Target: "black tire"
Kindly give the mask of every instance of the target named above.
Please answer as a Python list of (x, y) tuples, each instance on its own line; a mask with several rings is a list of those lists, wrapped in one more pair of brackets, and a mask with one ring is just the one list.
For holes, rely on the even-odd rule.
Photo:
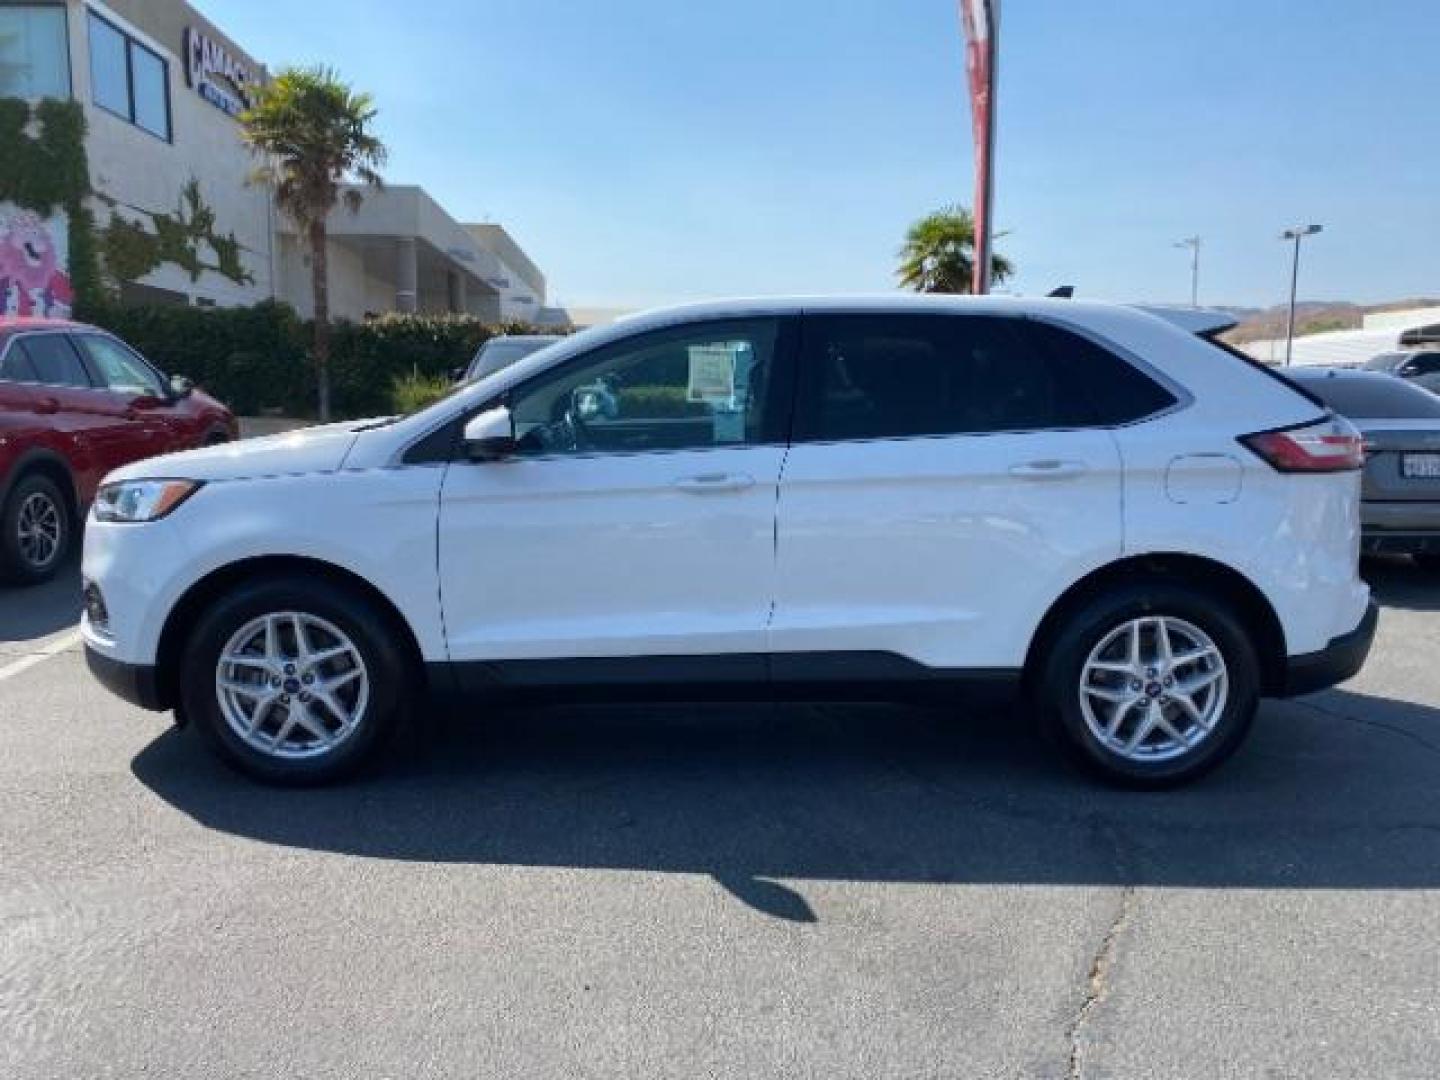
[[(67, 496), (55, 481), (42, 473), (29, 473), (15, 482), (0, 511), (0, 571), (7, 580), (18, 585), (34, 585), (50, 579), (65, 562), (73, 546), (74, 519)], [(22, 512), (46, 504), (52, 508), (59, 532), (58, 542), (50, 556), (41, 563), (31, 556), (35, 553), (34, 541), (22, 542), (21, 529)]]
[(1440, 554), (1431, 552), (1413, 554), (1412, 559), (1418, 568), (1431, 572), (1440, 572)]
[[(193, 627), (183, 656), (179, 682), (181, 706), (187, 718), (225, 761), (247, 775), (268, 783), (290, 786), (318, 785), (351, 776), (373, 760), (396, 727), (410, 670), (394, 629), (375, 603), (355, 591), (327, 581), (287, 576), (243, 583), (210, 604)], [(254, 619), (276, 612), (297, 612), (324, 620), (348, 637), (360, 654), (368, 682), (368, 697), (350, 734), (331, 749), (314, 757), (284, 758), (263, 751), (248, 743), (226, 718), (216, 688), (217, 669), (222, 651), (231, 638)]]
[[(1224, 600), (1185, 585), (1159, 582), (1129, 585), (1092, 600), (1069, 616), (1040, 660), (1035, 702), (1050, 733), (1082, 766), (1108, 783), (1131, 788), (1167, 788), (1194, 780), (1220, 765), (1240, 746), (1249, 730), (1258, 705), (1261, 678), (1256, 648), (1242, 621)], [(1224, 702), (1209, 732), (1189, 748), (1165, 760), (1138, 761), (1107, 746), (1088, 724), (1079, 691), (1090, 654), (1110, 633), (1139, 617), (1165, 616), (1184, 621), (1209, 636), (1223, 659), (1227, 688)], [(1149, 682), (1140, 693), (1151, 693)]]

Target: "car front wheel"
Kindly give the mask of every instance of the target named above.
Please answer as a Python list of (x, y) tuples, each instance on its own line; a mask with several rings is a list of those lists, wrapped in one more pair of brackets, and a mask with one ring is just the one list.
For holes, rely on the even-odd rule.
[(1108, 781), (1134, 787), (1166, 787), (1192, 780), (1218, 766), (1237, 749), (1249, 729), (1257, 707), (1260, 681), (1256, 650), (1242, 623), (1224, 601), (1180, 585), (1132, 585), (1090, 602), (1070, 618), (1049, 652), (1040, 683), (1040, 703), (1057, 735), (1082, 763)]
[(384, 616), (363, 596), (326, 582), (287, 578), (243, 585), (219, 599), (199, 619), (182, 660), (181, 691), (185, 713), (226, 761), (255, 778), (276, 783), (297, 785), (322, 783), (352, 774), (374, 756), (395, 723), (407, 668)]
[(71, 545), (71, 519), (66, 498), (56, 483), (45, 475), (31, 474), (17, 481), (0, 509), (0, 566), (8, 577), (20, 584), (36, 584), (52, 577), (67, 555)]

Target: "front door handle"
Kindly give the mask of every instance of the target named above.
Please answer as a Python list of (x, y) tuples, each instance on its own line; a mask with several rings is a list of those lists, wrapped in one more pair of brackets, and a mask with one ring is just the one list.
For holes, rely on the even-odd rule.
[(59, 410), (59, 403), (57, 399), (49, 396), (42, 396), (37, 399), (34, 404), (34, 411), (39, 414), (46, 415), (56, 414)]
[(1080, 462), (1049, 459), (1033, 461), (1013, 465), (1009, 471), (1011, 475), (1021, 479), (1047, 481), (1073, 479), (1082, 476), (1088, 471), (1086, 466)]
[(675, 489), (689, 493), (702, 494), (736, 492), (746, 490), (755, 484), (754, 478), (746, 474), (712, 473), (681, 478), (672, 482)]

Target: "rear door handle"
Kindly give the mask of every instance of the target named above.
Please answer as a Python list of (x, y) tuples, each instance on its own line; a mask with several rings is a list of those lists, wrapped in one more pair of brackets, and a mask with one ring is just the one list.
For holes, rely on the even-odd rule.
[(1047, 481), (1072, 479), (1080, 477), (1088, 471), (1082, 462), (1055, 460), (1032, 461), (1014, 465), (1009, 470), (1011, 475), (1021, 479)]
[(41, 397), (35, 400), (34, 411), (39, 414), (48, 415), (53, 414), (59, 411), (59, 404), (58, 400), (52, 397)]
[(753, 486), (755, 481), (752, 476), (744, 474), (712, 473), (681, 478), (672, 482), (675, 489), (689, 493), (702, 494), (734, 492), (743, 491)]

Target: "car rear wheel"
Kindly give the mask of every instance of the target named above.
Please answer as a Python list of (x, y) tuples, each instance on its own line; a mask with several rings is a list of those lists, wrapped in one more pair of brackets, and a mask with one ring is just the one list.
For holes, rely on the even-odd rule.
[(67, 498), (51, 477), (32, 473), (16, 482), (0, 511), (0, 561), (7, 577), (20, 584), (34, 584), (49, 579), (63, 563), (72, 545), (71, 520)]
[(1241, 621), (1222, 600), (1177, 584), (1133, 585), (1090, 602), (1068, 619), (1045, 660), (1039, 687), (1040, 704), (1060, 742), (1090, 770), (1110, 782), (1133, 787), (1166, 787), (1192, 780), (1218, 766), (1238, 748), (1250, 726), (1257, 707), (1260, 681), (1256, 651)]
[(269, 782), (296, 785), (324, 783), (354, 773), (372, 758), (395, 725), (407, 667), (383, 614), (363, 596), (328, 583), (287, 578), (243, 585), (214, 603), (199, 619), (182, 660), (181, 691), (184, 711), (224, 759), (247, 774)]

